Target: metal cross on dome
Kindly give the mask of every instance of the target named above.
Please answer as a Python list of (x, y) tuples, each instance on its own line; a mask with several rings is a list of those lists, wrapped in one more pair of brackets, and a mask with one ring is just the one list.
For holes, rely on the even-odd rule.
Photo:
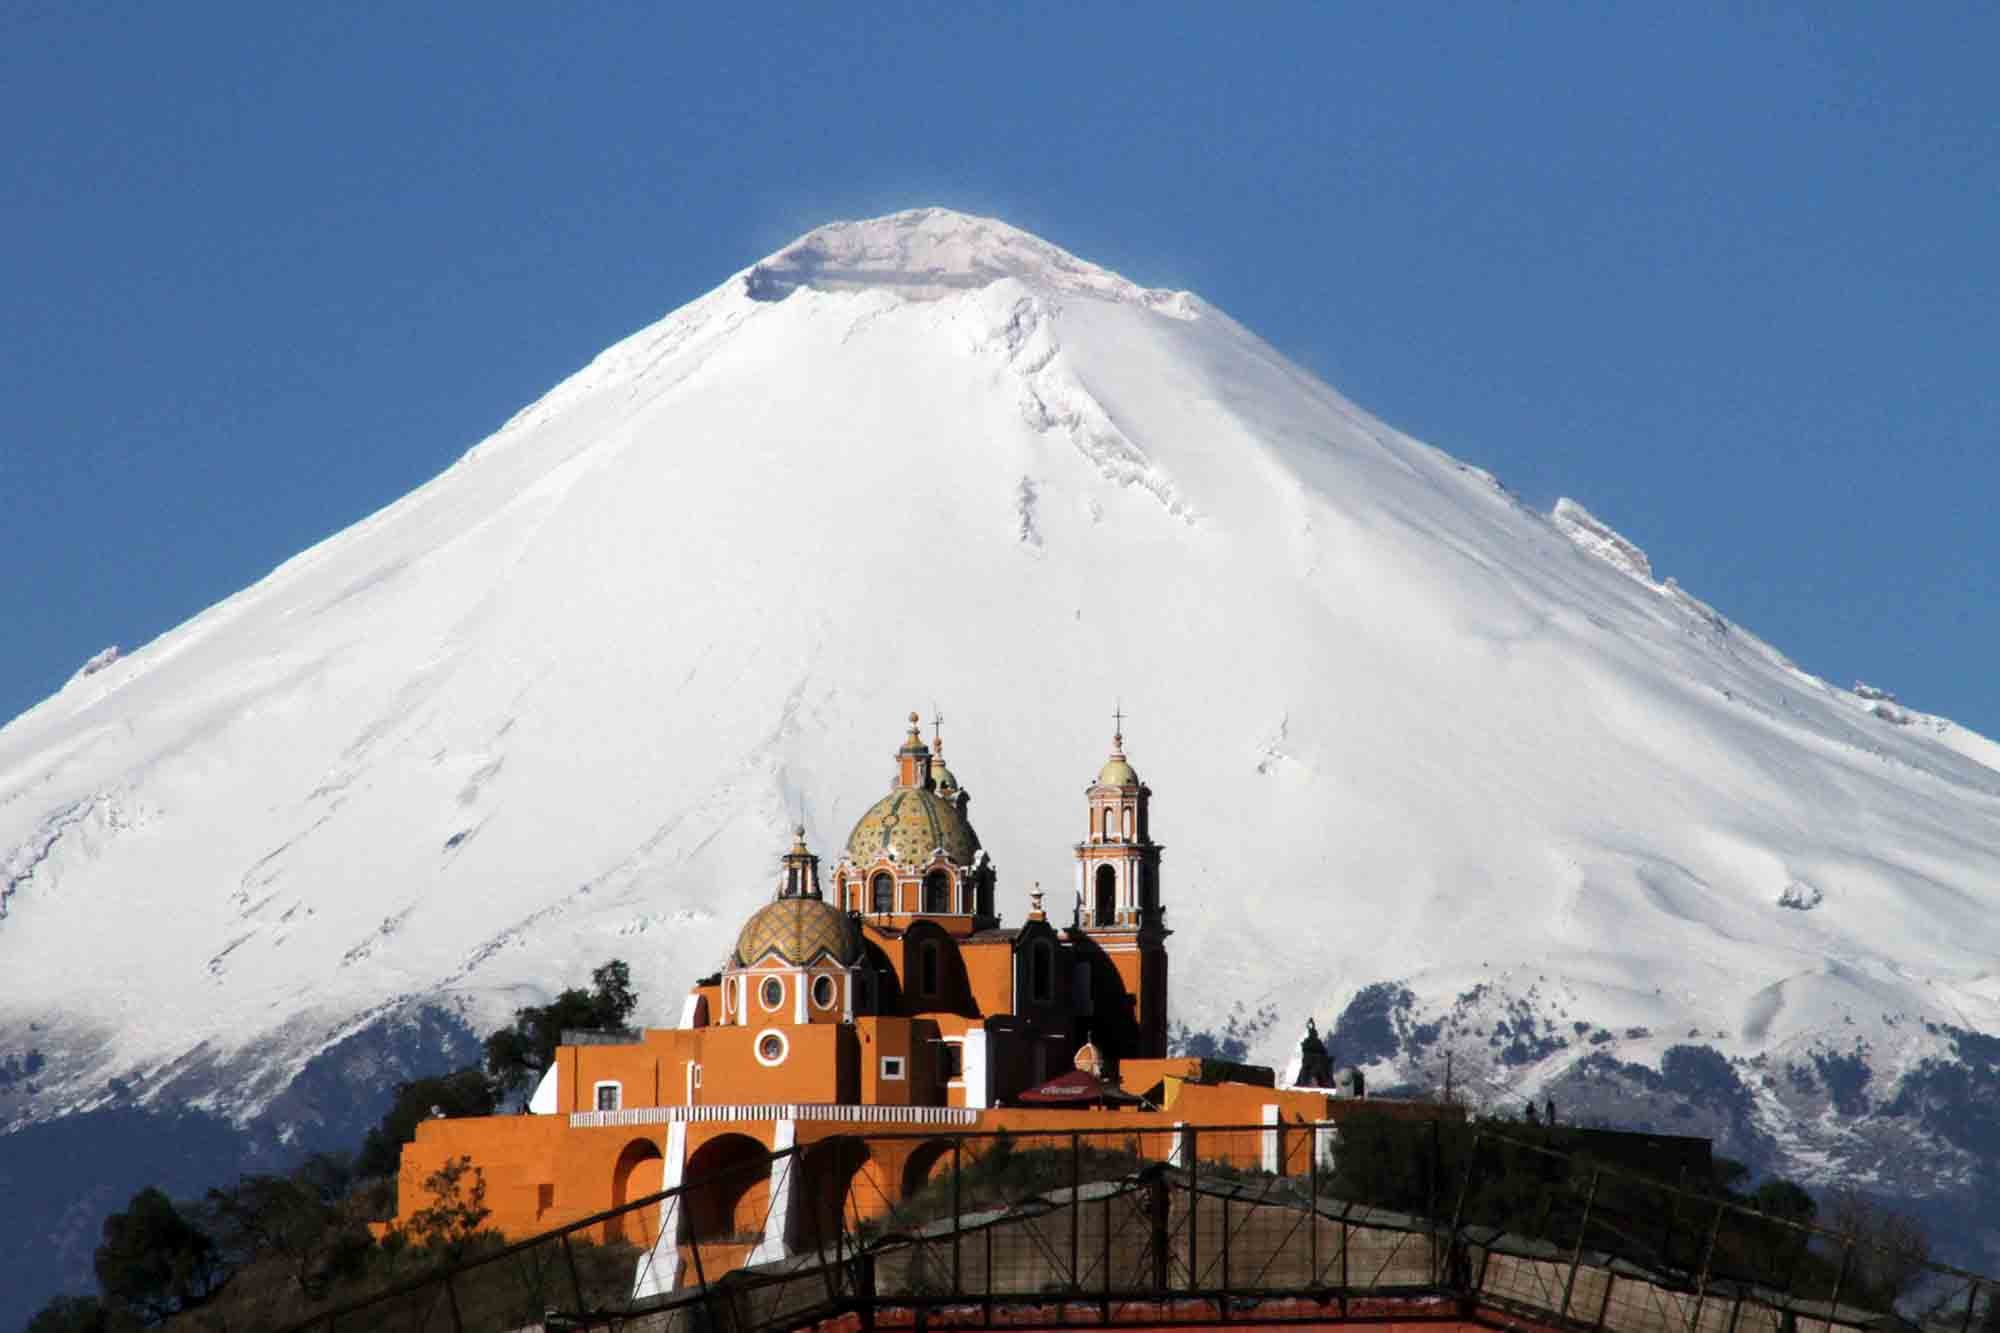
[(1122, 744), (1122, 723), (1125, 715), (1122, 710), (1122, 701), (1114, 707), (1114, 722), (1115, 726), (1114, 737), (1115, 743)]

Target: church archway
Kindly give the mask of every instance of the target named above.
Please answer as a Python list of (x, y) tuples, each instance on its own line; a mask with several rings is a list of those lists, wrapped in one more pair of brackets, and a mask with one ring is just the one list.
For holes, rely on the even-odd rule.
[[(637, 1139), (627, 1144), (614, 1164), (610, 1207), (615, 1209), (661, 1190), (663, 1161), (660, 1146), (649, 1139)], [(657, 1224), (657, 1208), (637, 1210), (611, 1218), (605, 1224), (606, 1242), (630, 1241), (636, 1244), (649, 1245), (656, 1238), (652, 1233)]]
[(833, 1248), (842, 1231), (872, 1213), (867, 1206), (874, 1201), (863, 1197), (863, 1174), (871, 1161), (867, 1144), (858, 1138), (841, 1134), (818, 1142), (793, 1158), (793, 1169), (798, 1173), (793, 1182), (791, 1211), (788, 1222), (787, 1247), (794, 1254)]
[(1097, 870), (1095, 879), (1094, 924), (1100, 926), (1109, 926), (1116, 923), (1116, 873), (1113, 867), (1103, 864)]
[(713, 1243), (723, 1241), (750, 1241), (760, 1238), (768, 1209), (769, 1187), (768, 1149), (759, 1141), (744, 1134), (726, 1133), (706, 1142), (692, 1154), (686, 1167), (680, 1240), (686, 1243)]
[(922, 1190), (931, 1179), (945, 1175), (950, 1169), (951, 1142), (947, 1140), (927, 1140), (912, 1150), (904, 1165), (901, 1184), (901, 1199), (906, 1202)]

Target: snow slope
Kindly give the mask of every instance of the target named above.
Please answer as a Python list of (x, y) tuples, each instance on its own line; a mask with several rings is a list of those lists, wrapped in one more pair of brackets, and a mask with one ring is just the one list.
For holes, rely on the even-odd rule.
[[(1348, 1012), (1346, 1058), (1419, 1080), (1444, 1031), (1486, 1097), (1556, 1086), (1607, 1060), (1640, 1081), (1693, 1033), (1743, 1075), (1750, 1127), (1782, 1153), (1832, 1169), (1860, 1134), (1778, 1072), (1857, 1058), (1871, 1071), (1863, 1111), (1885, 1116), (1898, 1078), (1953, 1053), (1953, 1031), (2000, 1032), (2000, 746), (1944, 722), (1827, 684), (1653, 572), (1643, 553), (1574, 503), (1532, 513), (1487, 475), (1382, 425), (1193, 294), (1147, 290), (1000, 223), (929, 209), (821, 229), (611, 348), (429, 483), (152, 643), (101, 663), (0, 732), (0, 1060), (40, 1051), (37, 1077), (9, 1084), (17, 1121), (122, 1099), (172, 1098), (251, 1117), (317, 1052), (385, 1015), (442, 1005), (481, 1029), (613, 955), (627, 958), (656, 1025), (765, 895), (794, 810), (828, 858), (888, 779), (905, 712), (935, 706), (1014, 920), (1035, 880), (1061, 892), (1114, 699), (1126, 704), (1128, 750), (1156, 793), (1180, 1021), (1215, 1030), (1243, 1005), (1258, 1055), (1281, 1061), (1304, 1015)], [(1965, 1165), (1938, 1143), (1941, 1181)]]

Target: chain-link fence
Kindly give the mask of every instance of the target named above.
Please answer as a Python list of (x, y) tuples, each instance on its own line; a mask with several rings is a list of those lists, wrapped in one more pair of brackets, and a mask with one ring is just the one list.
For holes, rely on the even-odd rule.
[(439, 1333), (546, 1327), (737, 1333), (885, 1322), (1063, 1325), (1457, 1317), (1467, 1304), (1541, 1323), (1625, 1333), (1823, 1333), (1904, 1322), (1946, 1333), (2000, 1333), (1994, 1284), (1873, 1238), (1758, 1212), (1702, 1183), (1675, 1184), (1477, 1126), (1360, 1116), (1335, 1125), (1171, 1126), (1109, 1131), (829, 1133), (773, 1154), (750, 1148), (747, 1136), (712, 1135), (687, 1155), (684, 1183), (511, 1246), (481, 1243), (401, 1286), (292, 1323), (313, 1333), (385, 1329)]

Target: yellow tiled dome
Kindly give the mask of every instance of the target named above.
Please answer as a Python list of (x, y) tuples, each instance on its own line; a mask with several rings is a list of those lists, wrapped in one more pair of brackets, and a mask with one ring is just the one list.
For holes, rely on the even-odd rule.
[(745, 967), (771, 954), (794, 966), (807, 966), (824, 956), (848, 967), (860, 962), (861, 942), (853, 921), (840, 909), (818, 897), (792, 897), (775, 900), (753, 914), (740, 932), (732, 962)]
[(969, 866), (981, 846), (975, 832), (954, 804), (931, 791), (913, 787), (896, 789), (873, 806), (857, 822), (847, 842), (847, 854), (858, 863), (873, 862), (885, 849), (893, 851), (897, 860), (906, 864), (928, 862), (934, 849), (942, 847), (948, 859), (958, 866)]

